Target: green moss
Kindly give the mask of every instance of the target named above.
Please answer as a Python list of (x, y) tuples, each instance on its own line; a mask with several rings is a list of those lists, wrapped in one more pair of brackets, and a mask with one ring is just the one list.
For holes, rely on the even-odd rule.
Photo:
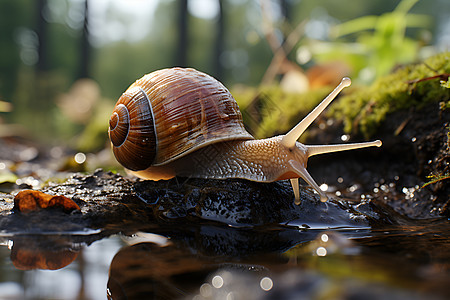
[(242, 88), (233, 90), (233, 94), (239, 104), (247, 130), (257, 138), (264, 138), (286, 133), (318, 104), (333, 88), (327, 87), (303, 93), (286, 93), (278, 86), (268, 86), (258, 89)]
[(330, 111), (333, 117), (345, 120), (345, 132), (361, 133), (367, 137), (374, 133), (378, 125), (385, 119), (387, 114), (400, 110), (412, 107), (420, 108), (431, 103), (437, 103), (439, 102), (448, 103), (450, 96), (450, 90), (441, 84), (442, 79), (447, 80), (450, 73), (450, 52), (439, 54), (428, 59), (421, 63), (409, 65), (400, 68), (393, 73), (378, 79), (370, 87), (361, 87), (354, 89), (352, 93), (348, 94), (335, 104)]

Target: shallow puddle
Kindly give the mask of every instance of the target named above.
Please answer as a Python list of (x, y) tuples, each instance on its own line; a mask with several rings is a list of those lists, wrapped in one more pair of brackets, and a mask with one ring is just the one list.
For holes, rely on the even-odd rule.
[[(55, 270), (39, 269), (24, 270), (15, 266), (15, 264), (21, 264), (23, 269), (23, 262), (16, 262), (11, 260), (12, 252), (12, 247), (14, 247), (14, 237), (0, 237), (1, 244), (5, 247), (0, 247), (1, 275), (0, 289), (1, 293), (1, 299), (106, 299), (106, 284), (108, 280), (108, 272), (109, 266), (115, 254), (123, 245), (121, 239), (115, 235), (95, 242), (88, 246), (82, 243), (76, 244), (71, 244), (68, 251), (63, 252), (62, 258), (73, 259), (68, 265)], [(30, 255), (28, 258), (30, 263), (38, 261), (39, 253), (35, 252), (34, 260)], [(52, 253), (47, 253), (49, 261), (57, 252)], [(41, 255), (40, 261), (45, 260)], [(46, 237), (40, 237), (45, 241)], [(61, 241), (65, 238), (60, 236)], [(48, 246), (52, 249), (52, 244)]]
[(149, 230), (126, 235), (115, 235), (102, 238), (98, 233), (63, 235), (25, 235), (0, 233), (0, 291), (3, 298), (12, 299), (105, 299), (109, 296), (114, 299), (317, 299), (420, 299), (446, 299), (450, 294), (447, 286), (450, 281), (450, 226), (447, 219), (421, 221), (412, 221), (407, 224), (374, 229), (363, 227), (342, 227), (330, 228), (318, 225), (313, 228), (279, 225), (244, 228), (236, 228), (214, 223), (180, 226), (149, 226)]

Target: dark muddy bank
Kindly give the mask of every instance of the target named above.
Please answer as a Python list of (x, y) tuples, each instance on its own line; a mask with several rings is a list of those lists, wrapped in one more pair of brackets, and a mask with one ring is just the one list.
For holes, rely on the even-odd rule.
[[(450, 216), (449, 206), (450, 194), (450, 179), (443, 180), (421, 187), (432, 179), (427, 177), (434, 174), (450, 174), (450, 139), (448, 135), (450, 123), (450, 110), (441, 110), (439, 102), (420, 109), (412, 108), (406, 111), (400, 111), (390, 114), (380, 126), (374, 135), (383, 141), (383, 146), (378, 149), (370, 149), (351, 152), (343, 152), (311, 159), (308, 168), (314, 177), (327, 183), (330, 187), (330, 191), (354, 200), (365, 199), (373, 199), (387, 204), (403, 215), (413, 218), (428, 218)], [(323, 130), (315, 130), (310, 143), (336, 143), (344, 133), (341, 125), (336, 124)], [(362, 137), (355, 136), (353, 140), (361, 140)]]

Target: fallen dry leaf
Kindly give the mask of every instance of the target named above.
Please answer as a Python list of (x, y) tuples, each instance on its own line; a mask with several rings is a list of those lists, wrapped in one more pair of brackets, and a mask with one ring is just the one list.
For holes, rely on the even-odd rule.
[(68, 213), (74, 210), (80, 210), (80, 207), (72, 200), (66, 197), (58, 195), (56, 196), (47, 194), (39, 191), (29, 190), (25, 190), (19, 192), (14, 199), (14, 210), (25, 213), (42, 209), (53, 208), (57, 208), (61, 209), (65, 212)]

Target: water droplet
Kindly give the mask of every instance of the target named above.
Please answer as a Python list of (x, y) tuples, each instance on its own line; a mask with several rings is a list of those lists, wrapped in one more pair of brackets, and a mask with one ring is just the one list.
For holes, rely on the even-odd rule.
[(349, 140), (350, 138), (350, 136), (349, 135), (345, 135), (345, 134), (341, 136), (341, 140), (344, 141), (344, 142)]
[(223, 278), (221, 276), (217, 275), (213, 277), (212, 281), (212, 285), (216, 288), (218, 289), (222, 287), (224, 283)]
[(85, 162), (86, 160), (86, 155), (84, 153), (78, 152), (80, 153), (75, 154), (74, 159), (76, 163), (81, 164)]
[(351, 186), (347, 189), (351, 192), (355, 192), (358, 188), (358, 186), (356, 184)]
[(273, 283), (272, 279), (268, 277), (265, 277), (261, 279), (260, 284), (261, 289), (265, 290), (263, 291), (268, 291), (272, 289), (273, 287)]
[(325, 183), (324, 183), (320, 185), (320, 189), (325, 192), (326, 191), (328, 190), (328, 185)]
[(317, 257), (318, 256), (322, 256), (322, 257), (327, 255), (327, 251), (325, 247), (318, 247), (316, 250)]

